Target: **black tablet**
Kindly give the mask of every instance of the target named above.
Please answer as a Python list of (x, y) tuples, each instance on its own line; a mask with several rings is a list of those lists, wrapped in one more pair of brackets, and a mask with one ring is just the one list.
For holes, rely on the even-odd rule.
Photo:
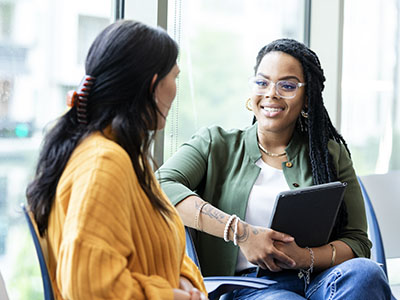
[(328, 243), (330, 235), (334, 226), (337, 214), (344, 195), (345, 188), (347, 183), (335, 182), (308, 187), (282, 192), (277, 195), (269, 227), (274, 230), (288, 234), (294, 237), (297, 244), (301, 247), (317, 247)]

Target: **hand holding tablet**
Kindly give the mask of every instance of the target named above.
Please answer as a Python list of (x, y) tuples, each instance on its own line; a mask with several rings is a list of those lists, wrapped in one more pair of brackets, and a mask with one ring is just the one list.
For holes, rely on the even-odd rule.
[(282, 192), (277, 195), (269, 227), (274, 230), (291, 235), (295, 238), (295, 242), (301, 247), (317, 247), (328, 243), (330, 235), (334, 226), (337, 214), (344, 195), (345, 188), (347, 183), (335, 182), (324, 184)]

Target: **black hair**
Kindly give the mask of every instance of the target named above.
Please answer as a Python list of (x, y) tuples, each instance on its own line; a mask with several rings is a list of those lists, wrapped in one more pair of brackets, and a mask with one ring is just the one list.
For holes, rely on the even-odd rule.
[[(322, 184), (338, 180), (336, 171), (332, 161), (332, 157), (328, 150), (328, 143), (330, 139), (343, 144), (350, 156), (350, 152), (345, 141), (335, 128), (332, 123), (323, 102), (322, 92), (324, 87), (325, 76), (319, 60), (315, 52), (310, 49), (305, 45), (293, 39), (278, 39), (263, 47), (258, 53), (254, 69), (256, 73), (263, 57), (267, 54), (274, 51), (285, 53), (295, 58), (300, 62), (302, 66), (306, 84), (305, 86), (306, 92), (308, 119), (300, 115), (297, 122), (296, 130), (298, 130), (308, 137), (309, 149), (309, 154), (312, 170), (313, 184)], [(340, 231), (347, 223), (347, 211), (345, 203), (343, 201), (338, 214), (334, 230), (331, 236), (331, 240), (337, 238)]]
[[(116, 141), (129, 155), (140, 185), (155, 208), (168, 215), (170, 210), (163, 200), (156, 186), (149, 159), (153, 160), (150, 155), (150, 146), (154, 138), (154, 131), (158, 124), (157, 117), (159, 112), (154, 95), (155, 89), (159, 81), (167, 75), (176, 63), (178, 52), (178, 46), (163, 29), (149, 27), (139, 22), (123, 20), (114, 23), (105, 28), (97, 37), (91, 46), (87, 55), (85, 66), (86, 74), (96, 78), (90, 92), (87, 103), (87, 124), (80, 124), (77, 120), (77, 110), (75, 106), (57, 120), (55, 124), (46, 134), (37, 165), (34, 179), (29, 185), (26, 192), (29, 205), (38, 226), (39, 233), (43, 236), (47, 228), (49, 215), (55, 196), (57, 184), (72, 153), (80, 141), (92, 133), (97, 131), (101, 132), (110, 125)], [(158, 77), (152, 87), (151, 81), (156, 73)]]

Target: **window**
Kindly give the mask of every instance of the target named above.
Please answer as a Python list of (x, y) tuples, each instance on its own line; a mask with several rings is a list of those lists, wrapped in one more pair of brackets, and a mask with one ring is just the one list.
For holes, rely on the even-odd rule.
[(399, 98), (400, 86), (400, 42), (399, 38), (400, 26), (398, 16), (400, 12), (398, 1), (390, 0), (383, 5), (377, 0), (369, 1), (367, 6), (362, 0), (345, 1), (344, 22), (343, 63), (342, 98), (342, 132), (349, 144), (354, 162), (358, 175), (385, 173), (390, 170), (400, 169), (400, 112), (400, 102)]
[(168, 31), (180, 45), (179, 63), (181, 70), (178, 83), (178, 90), (177, 97), (170, 112), (165, 130), (164, 160), (173, 154), (181, 143), (189, 139), (191, 135), (201, 127), (216, 124), (228, 128), (240, 128), (250, 125), (252, 120), (252, 114), (245, 109), (245, 101), (249, 98), (248, 79), (254, 73), (253, 69), (256, 56), (261, 47), (275, 39), (286, 37), (303, 41), (305, 5), (304, 1), (290, 0), (281, 1), (265, 0), (246, 1), (242, 0), (227, 1), (217, 0), (187, 1), (169, 1), (168, 14)]
[(104, 18), (95, 16), (79, 15), (78, 20), (78, 63), (82, 65), (85, 61), (87, 52), (90, 46), (100, 31), (102, 30), (110, 23), (108, 18)]
[[(398, 16), (400, 12), (399, 2), (394, 0), (387, 0), (384, 5), (378, 0), (368, 1), (368, 6), (363, 0), (345, 1), (344, 20), (343, 65), (342, 98), (342, 132), (349, 145), (356, 171), (358, 175), (378, 174), (400, 169), (400, 91), (400, 25)], [(400, 259), (387, 259), (389, 278), (391, 284), (400, 284)]]
[(4, 0), (0, 4), (0, 269), (6, 283), (10, 299), (43, 299), (42, 283), (39, 266), (33, 244), (20, 208), (20, 203), (25, 202), (25, 188), (32, 177), (42, 137), (43, 128), (66, 110), (65, 93), (70, 86), (76, 87), (84, 74), (83, 61), (89, 46), (95, 37), (110, 21), (112, 0), (88, 0), (84, 2), (55, 0), (34, 0), (30, 1)]

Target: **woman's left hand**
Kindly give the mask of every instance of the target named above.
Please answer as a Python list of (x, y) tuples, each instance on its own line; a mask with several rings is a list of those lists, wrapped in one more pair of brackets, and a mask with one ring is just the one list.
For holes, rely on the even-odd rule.
[(179, 288), (189, 293), (191, 297), (190, 299), (193, 300), (204, 300), (208, 298), (203, 294), (203, 293), (193, 286), (193, 284), (185, 277), (181, 276), (180, 279), (180, 283)]
[(285, 243), (278, 241), (274, 241), (274, 245), (278, 250), (283, 252), (284, 253), (296, 262), (295, 268), (290, 266), (278, 261), (277, 260), (276, 264), (283, 269), (305, 269), (309, 268), (309, 267), (311, 263), (311, 259), (310, 252), (306, 248), (302, 248), (297, 245), (295, 241)]

